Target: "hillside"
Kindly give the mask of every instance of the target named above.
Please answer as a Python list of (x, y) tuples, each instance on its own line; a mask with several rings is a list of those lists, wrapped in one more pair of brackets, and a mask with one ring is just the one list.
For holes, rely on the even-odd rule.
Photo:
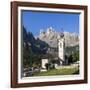
[(70, 46), (65, 48), (65, 53), (66, 55), (70, 55), (76, 52), (79, 52), (79, 45), (75, 45), (77, 46)]
[(45, 42), (39, 39), (40, 38), (35, 39), (35, 38), (31, 32), (27, 32), (25, 28), (23, 26), (23, 43), (24, 47), (28, 47), (32, 49), (31, 50), (35, 55), (35, 53), (38, 54), (45, 54), (47, 50), (48, 46), (49, 45)]

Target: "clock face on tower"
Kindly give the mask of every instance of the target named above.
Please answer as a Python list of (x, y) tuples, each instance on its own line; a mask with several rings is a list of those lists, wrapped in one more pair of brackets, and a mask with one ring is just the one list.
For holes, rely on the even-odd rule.
[(62, 34), (61, 32), (61, 38), (65, 37), (64, 36), (63, 32)]

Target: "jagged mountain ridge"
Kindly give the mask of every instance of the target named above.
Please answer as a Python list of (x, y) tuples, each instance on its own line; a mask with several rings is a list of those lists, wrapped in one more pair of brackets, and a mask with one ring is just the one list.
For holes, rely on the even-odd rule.
[[(53, 47), (57, 47), (58, 43), (57, 41), (59, 37), (60, 39), (61, 33), (60, 32), (56, 32), (51, 26), (49, 29), (48, 27), (46, 31), (43, 31), (45, 30), (40, 31), (40, 33), (38, 37), (39, 39), (46, 42), (49, 46)], [(63, 32), (65, 40), (65, 45), (66, 47), (70, 46), (74, 46), (79, 45), (79, 35), (77, 33)]]

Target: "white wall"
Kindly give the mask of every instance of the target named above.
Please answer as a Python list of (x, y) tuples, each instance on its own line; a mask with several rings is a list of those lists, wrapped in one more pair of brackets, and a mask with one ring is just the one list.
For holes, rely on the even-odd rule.
[[(12, 0), (0, 0), (0, 90), (8, 90), (13, 88), (10, 88), (10, 1)], [(79, 90), (77, 89), (84, 90), (90, 90), (89, 87), (90, 89), (90, 77), (89, 78), (89, 82), (88, 84), (72, 85), (68, 85), (56, 86), (50, 87), (52, 86), (46, 87), (41, 87), (29, 88), (25, 88), (21, 89), (23, 88), (16, 89), (19, 90), (19, 89), (22, 90), (30, 90), (28, 89), (35, 90), (60, 90), (60, 89), (67, 90)], [(36, 1), (40, 2), (41, 1), (41, 2), (56, 3), (70, 4), (74, 4), (87, 5), (89, 6), (89, 14), (88, 23), (90, 23), (90, 0), (31, 0), (29, 0), (34, 2)], [(88, 36), (90, 39), (90, 33), (89, 28), (90, 30), (90, 26), (89, 24), (88, 31), (89, 35)], [(89, 56), (88, 63), (90, 64), (90, 55)], [(88, 53), (90, 53), (90, 47), (88, 47), (88, 51), (89, 49)], [(89, 69), (88, 71), (89, 75), (87, 76), (90, 76), (90, 71)], [(88, 46), (90, 46), (90, 41), (89, 39)], [(90, 68), (90, 65), (89, 65), (88, 64), (88, 68)], [(23, 0), (21, 1), (25, 1), (27, 0)]]

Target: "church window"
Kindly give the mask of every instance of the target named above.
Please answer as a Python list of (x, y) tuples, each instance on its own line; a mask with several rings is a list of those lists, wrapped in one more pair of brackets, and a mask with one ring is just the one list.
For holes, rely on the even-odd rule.
[(60, 43), (60, 47), (62, 47), (62, 43)]

